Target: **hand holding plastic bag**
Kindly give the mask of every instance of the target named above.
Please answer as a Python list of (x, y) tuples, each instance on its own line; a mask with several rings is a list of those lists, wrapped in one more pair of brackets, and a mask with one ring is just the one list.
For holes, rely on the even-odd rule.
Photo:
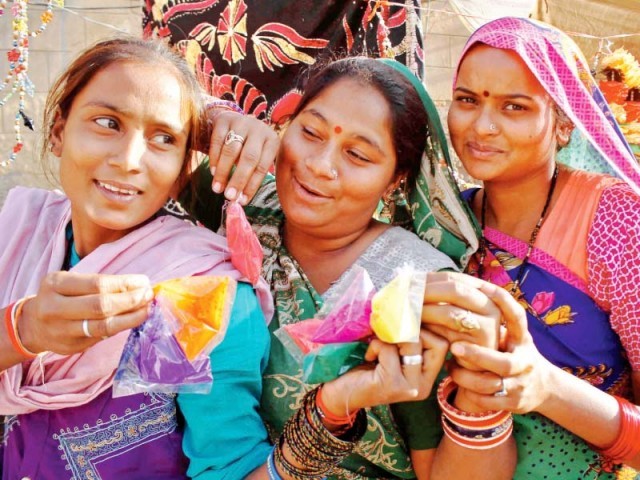
[(154, 287), (155, 296), (147, 320), (140, 326), (132, 330), (127, 341), (114, 379), (113, 396), (118, 397), (146, 391), (170, 393), (208, 393), (213, 385), (209, 355), (215, 346), (221, 342), (226, 331), (236, 289), (236, 281), (228, 277), (202, 276), (181, 278), (160, 283)]
[(339, 284), (344, 286), (344, 292), (336, 302), (327, 303), (314, 318), (281, 327), (275, 333), (287, 349), (303, 368), (303, 380), (309, 383), (318, 383), (330, 381), (363, 363), (368, 341), (373, 334), (386, 343), (418, 342), (420, 333), (422, 305), (426, 283), (426, 274), (415, 270), (412, 266), (406, 265), (397, 269), (395, 278), (376, 293), (368, 273), (362, 268), (355, 265)]

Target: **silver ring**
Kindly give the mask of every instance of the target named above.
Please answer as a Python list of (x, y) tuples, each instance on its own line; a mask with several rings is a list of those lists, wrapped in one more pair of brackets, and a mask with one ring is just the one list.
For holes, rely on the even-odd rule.
[(501, 389), (493, 394), (494, 397), (506, 397), (508, 394), (508, 390), (507, 390), (505, 385), (504, 378), (502, 377), (500, 377), (501, 383)]
[(225, 145), (229, 145), (233, 142), (238, 142), (242, 145), (245, 141), (245, 138), (232, 130), (229, 130), (229, 131), (226, 136), (224, 142)]
[(89, 338), (92, 338), (92, 336), (89, 330), (88, 324), (88, 320), (86, 319), (85, 318), (82, 322), (82, 329), (85, 336)]
[(479, 329), (480, 325), (478, 320), (472, 317), (472, 313), (468, 310), (461, 311), (457, 309), (452, 315), (456, 326), (459, 332), (463, 333)]
[(401, 362), (403, 366), (409, 366), (422, 365), (423, 363), (423, 356), (419, 354), (414, 354), (416, 355), (401, 355)]
[(497, 126), (493, 123), (492, 122), (489, 126), (489, 130), (493, 132), (497, 131)]

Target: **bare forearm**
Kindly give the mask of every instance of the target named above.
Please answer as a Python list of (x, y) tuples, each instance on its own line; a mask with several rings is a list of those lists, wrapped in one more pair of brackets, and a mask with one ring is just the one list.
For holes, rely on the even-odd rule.
[(475, 480), (490, 480), (511, 479), (515, 470), (517, 459), (516, 443), (512, 438), (498, 446), (487, 450), (474, 450), (457, 445), (445, 436), (442, 440), (436, 452), (431, 473), (430, 480), (441, 480), (471, 478)]
[[(549, 379), (551, 394), (538, 410), (543, 415), (557, 423), (592, 445), (598, 448), (605, 448), (613, 444), (620, 432), (621, 421), (619, 407), (615, 398), (584, 381), (560, 369), (554, 369)], [(630, 466), (636, 468), (640, 467), (640, 457), (636, 456), (632, 461), (625, 462)]]

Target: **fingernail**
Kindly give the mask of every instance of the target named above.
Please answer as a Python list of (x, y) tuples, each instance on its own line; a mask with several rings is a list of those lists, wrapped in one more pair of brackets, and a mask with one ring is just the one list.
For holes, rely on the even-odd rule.
[(231, 187), (232, 188), (228, 188), (225, 192), (225, 197), (229, 200), (233, 200), (235, 199), (237, 194), (237, 190), (235, 188)]
[(144, 298), (146, 301), (150, 301), (154, 296), (154, 292), (153, 291), (150, 287), (146, 289), (144, 294)]
[(240, 194), (239, 198), (238, 200), (241, 205), (246, 205), (248, 202), (248, 197), (244, 194)]
[(223, 189), (222, 186), (223, 185), (219, 182), (214, 182), (212, 188), (212, 190), (216, 193), (221, 193)]
[(452, 354), (458, 356), (463, 356), (465, 352), (465, 350), (463, 346), (459, 344), (455, 343), (450, 347), (450, 349)]

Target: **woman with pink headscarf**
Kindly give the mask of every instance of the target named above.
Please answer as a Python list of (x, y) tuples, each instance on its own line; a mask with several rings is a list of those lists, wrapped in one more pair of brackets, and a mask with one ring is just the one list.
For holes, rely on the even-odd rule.
[(498, 303), (509, 293), (525, 308), (521, 313), (504, 313), (508, 332), (500, 352), (465, 343), (454, 343), (450, 349), (458, 361), (473, 370), (455, 366), (449, 371), (461, 397), (486, 410), (504, 410), (514, 412), (514, 434), (518, 445), (518, 465), (515, 478), (622, 478), (623, 471), (634, 477), (633, 469), (622, 466), (640, 467), (640, 346), (640, 169), (620, 132), (577, 47), (569, 38), (550, 26), (527, 19), (503, 18), (484, 25), (471, 36), (460, 59), (448, 121), (452, 144), (468, 173), (483, 183), (483, 187), (463, 193), (481, 226), (480, 246), (467, 271), (504, 288), (492, 293)]

